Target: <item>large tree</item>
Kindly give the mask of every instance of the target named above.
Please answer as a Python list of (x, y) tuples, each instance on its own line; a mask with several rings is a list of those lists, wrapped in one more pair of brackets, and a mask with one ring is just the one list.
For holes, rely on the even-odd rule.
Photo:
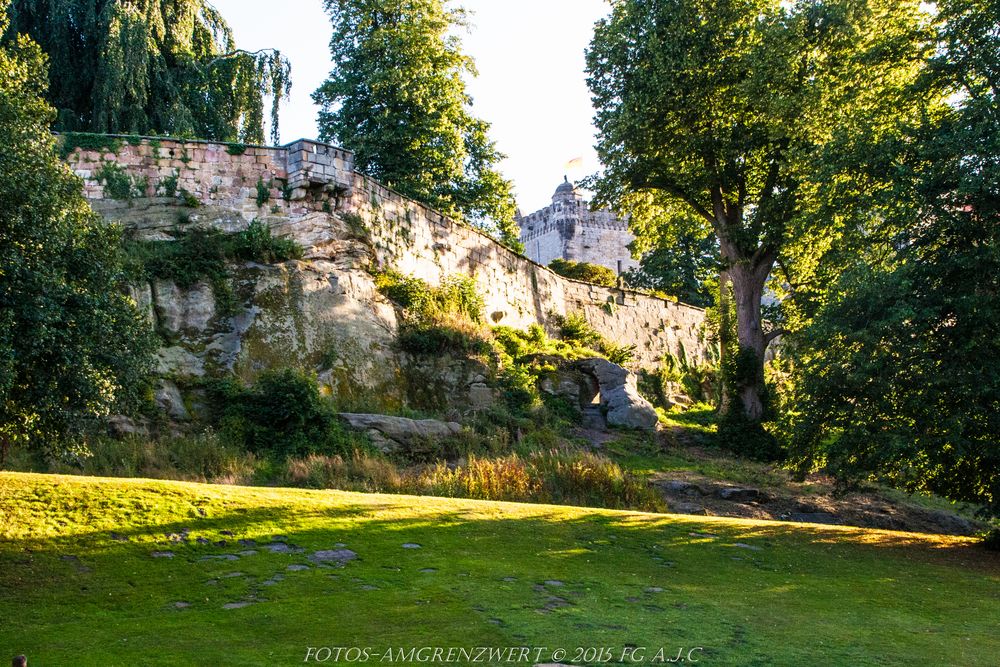
[[(978, 502), (1000, 516), (1000, 307), (1000, 4), (995, 0), (943, 0), (937, 4), (939, 41), (925, 85), (952, 98), (953, 104), (914, 128), (896, 154), (893, 184), (868, 229), (865, 251), (841, 273), (830, 295), (797, 340), (798, 392), (789, 420), (793, 426), (793, 454), (804, 472), (822, 464), (846, 481), (873, 478), (891, 481), (913, 491), (931, 491), (956, 500)], [(868, 150), (855, 155), (856, 169), (875, 181), (886, 166)]]
[(507, 244), (519, 246), (511, 184), (495, 168), (503, 157), (488, 136), (489, 124), (470, 114), (471, 99), (466, 92), (463, 76), (476, 74), (473, 61), (463, 53), (457, 31), (466, 25), (465, 11), (449, 7), (446, 0), (324, 0), (333, 24), (332, 50), (333, 72), (313, 96), (322, 109), (319, 115), (320, 138), (338, 143), (355, 152), (356, 168), (409, 197), (422, 201), (450, 216), (465, 219), (498, 234)]
[[(80, 180), (58, 159), (49, 128), (56, 112), (45, 100), (46, 83), (45, 58), (37, 45), (23, 36), (0, 47), (0, 247), (0, 459), (15, 443), (42, 446), (56, 442), (69, 431), (136, 404), (142, 393), (151, 358), (151, 331), (123, 291), (123, 256), (119, 229), (103, 224), (82, 197)], [(0, 30), (6, 27), (6, 0), (0, 0)]]
[(7, 40), (26, 33), (50, 56), (48, 98), (58, 111), (56, 130), (135, 134), (166, 134), (224, 141), (264, 143), (265, 98), (271, 95), (270, 124), (272, 142), (278, 143), (278, 103), (290, 91), (289, 64), (276, 50), (249, 52), (237, 49), (225, 19), (205, 0), (13, 0)]
[(916, 0), (624, 0), (614, 3), (611, 16), (599, 22), (586, 59), (599, 133), (597, 149), (606, 171), (595, 181), (599, 200), (625, 210), (636, 193), (652, 194), (665, 209), (697, 215), (716, 234), (726, 277), (732, 288), (736, 318), (736, 349), (726, 350), (729, 412), (755, 424), (765, 413), (763, 361), (766, 346), (781, 330), (770, 330), (760, 308), (765, 285), (777, 266), (791, 265), (792, 253), (819, 253), (849, 219), (847, 215), (819, 216), (817, 173), (831, 148), (842, 142), (860, 142), (890, 131), (920, 105), (907, 92), (923, 61), (925, 23)]

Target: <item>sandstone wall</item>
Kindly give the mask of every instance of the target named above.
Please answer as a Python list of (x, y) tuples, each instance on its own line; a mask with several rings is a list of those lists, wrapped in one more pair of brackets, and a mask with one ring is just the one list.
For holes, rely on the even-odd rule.
[[(122, 140), (115, 151), (75, 149), (66, 160), (84, 182), (84, 193), (97, 211), (153, 239), (183, 224), (210, 224), (235, 232), (259, 217), (277, 233), (293, 236), (306, 250), (306, 260), (323, 263), (309, 289), (337, 289), (341, 278), (355, 285), (365, 281), (356, 262), (343, 276), (324, 269), (335, 266), (353, 222), (362, 221), (370, 238), (370, 251), (376, 263), (436, 283), (456, 272), (474, 277), (487, 303), (487, 316), (493, 323), (522, 328), (533, 323), (551, 325), (554, 316), (582, 311), (593, 326), (614, 343), (637, 346), (637, 366), (654, 367), (664, 353), (685, 354), (692, 362), (707, 358), (703, 310), (629, 290), (601, 287), (562, 278), (467, 226), (454, 221), (353, 171), (353, 154), (339, 148), (304, 140), (282, 147), (235, 147), (213, 143), (160, 139)], [(105, 162), (119, 165), (135, 181), (139, 196), (127, 201), (111, 199), (100, 178)], [(371, 314), (376, 306), (364, 302), (355, 309), (338, 306), (336, 317), (320, 317), (327, 335), (346, 339), (355, 337), (350, 312)], [(367, 330), (392, 328), (381, 311)], [(362, 300), (379, 298), (366, 285), (355, 289)], [(198, 208), (184, 208), (184, 196), (200, 201)], [(353, 333), (347, 338), (330, 333), (338, 327)], [(297, 274), (317, 273), (316, 265), (298, 270)], [(284, 338), (297, 339), (293, 331)]]

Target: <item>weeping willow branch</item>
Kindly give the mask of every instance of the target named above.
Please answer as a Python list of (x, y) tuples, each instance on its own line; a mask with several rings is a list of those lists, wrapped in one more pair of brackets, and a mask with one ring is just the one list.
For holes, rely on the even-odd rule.
[(236, 47), (230, 27), (220, 13), (206, 0), (164, 0), (139, 2), (123, 0), (13, 0), (10, 11), (11, 24), (2, 39), (9, 39), (20, 32), (30, 35), (49, 54), (50, 100), (58, 110), (57, 130), (137, 134), (164, 134), (249, 143), (264, 143), (265, 101), (269, 96), (271, 141), (278, 143), (280, 102), (288, 96), (291, 85), (289, 61), (277, 50), (244, 51)]

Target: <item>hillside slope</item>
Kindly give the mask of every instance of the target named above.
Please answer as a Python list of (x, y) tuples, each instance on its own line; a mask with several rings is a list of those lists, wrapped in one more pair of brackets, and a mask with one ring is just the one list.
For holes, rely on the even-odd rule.
[(702, 664), (854, 665), (927, 664), (993, 665), (1000, 652), (1000, 560), (967, 539), (826, 526), (415, 497), (0, 473), (0, 651), (28, 653), (31, 665), (277, 665), (302, 663), (308, 647), (362, 646), (383, 657), (389, 648), (547, 646), (542, 663), (558, 648), (568, 649), (567, 664), (578, 647), (609, 647), (616, 661), (625, 646), (647, 647), (647, 665), (662, 646), (671, 657), (681, 648), (703, 647)]

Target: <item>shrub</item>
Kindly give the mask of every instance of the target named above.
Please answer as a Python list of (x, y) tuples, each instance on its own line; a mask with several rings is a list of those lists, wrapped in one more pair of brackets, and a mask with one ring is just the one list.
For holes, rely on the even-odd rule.
[(556, 273), (565, 277), (608, 287), (617, 286), (618, 278), (614, 270), (604, 266), (585, 262), (579, 262), (558, 258), (549, 263), (549, 268)]
[(635, 344), (627, 345), (620, 345), (606, 341), (603, 341), (601, 345), (602, 350), (607, 359), (613, 363), (620, 365), (626, 365), (634, 360), (637, 347)]
[(262, 177), (259, 177), (256, 186), (256, 203), (258, 208), (262, 207), (270, 198), (270, 184), (263, 181)]
[(453, 323), (404, 322), (399, 328), (397, 342), (401, 350), (415, 354), (437, 354), (454, 353), (462, 355), (482, 355), (488, 353), (490, 349), (488, 338), (481, 327), (469, 326), (459, 320)]
[(293, 239), (274, 237), (269, 226), (258, 220), (253, 220), (247, 229), (237, 234), (231, 243), (231, 254), (236, 258), (246, 261), (252, 261), (260, 263), (269, 263), (286, 261), (292, 259), (300, 259), (303, 254), (302, 249)]
[(172, 198), (175, 197), (178, 191), (178, 184), (179, 176), (176, 170), (172, 175), (162, 178), (160, 182), (160, 187), (162, 188), (164, 196)]
[(313, 453), (346, 453), (368, 445), (364, 439), (346, 430), (337, 417), (332, 405), (321, 396), (315, 377), (300, 371), (285, 369), (264, 372), (253, 386), (246, 387), (232, 380), (215, 382), (208, 387), (214, 408), (215, 418), (224, 437), (253, 452), (280, 457), (307, 455)]
[(595, 348), (599, 346), (603, 341), (602, 336), (592, 327), (583, 314), (574, 312), (567, 315), (559, 320), (558, 324), (561, 338), (568, 341), (572, 341), (588, 347)]
[(1000, 528), (995, 528), (986, 534), (983, 540), (984, 547), (989, 550), (1000, 552)]
[(128, 201), (135, 197), (142, 197), (145, 193), (145, 179), (135, 180), (119, 165), (113, 162), (103, 162), (96, 174), (97, 180), (102, 183), (106, 194), (113, 199)]
[(406, 276), (394, 271), (386, 271), (375, 276), (378, 290), (403, 310), (403, 322), (399, 328), (398, 345), (405, 351), (420, 354), (439, 354), (451, 352), (458, 354), (486, 354), (489, 350), (489, 333), (483, 324), (484, 302), (478, 294), (473, 280), (465, 276), (450, 276), (437, 288), (418, 278)]

